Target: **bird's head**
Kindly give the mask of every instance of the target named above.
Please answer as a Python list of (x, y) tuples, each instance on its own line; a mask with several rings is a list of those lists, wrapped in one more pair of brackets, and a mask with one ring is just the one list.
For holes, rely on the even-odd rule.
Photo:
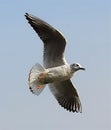
[(85, 70), (85, 68), (83, 68), (80, 64), (76, 63), (70, 65), (72, 71), (75, 72), (79, 70)]

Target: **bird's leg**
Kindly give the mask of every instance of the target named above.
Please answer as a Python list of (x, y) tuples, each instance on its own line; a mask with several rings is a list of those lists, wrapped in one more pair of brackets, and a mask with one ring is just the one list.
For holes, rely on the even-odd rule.
[(48, 75), (48, 73), (47, 72), (43, 72), (42, 74), (41, 72), (38, 78), (39, 82), (42, 83), (46, 83), (46, 78)]
[(44, 85), (41, 85), (37, 86), (37, 89), (41, 89), (45, 86)]

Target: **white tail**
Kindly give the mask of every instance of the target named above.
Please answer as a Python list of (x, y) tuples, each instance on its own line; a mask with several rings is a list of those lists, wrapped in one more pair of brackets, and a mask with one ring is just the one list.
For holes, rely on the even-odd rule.
[(38, 80), (38, 78), (39, 74), (45, 70), (45, 68), (41, 66), (41, 65), (37, 63), (37, 64), (34, 65), (30, 71), (28, 80), (29, 82), (29, 88), (33, 94), (34, 93), (36, 95), (38, 95), (42, 92), (45, 87), (45, 85), (44, 84), (40, 84)]

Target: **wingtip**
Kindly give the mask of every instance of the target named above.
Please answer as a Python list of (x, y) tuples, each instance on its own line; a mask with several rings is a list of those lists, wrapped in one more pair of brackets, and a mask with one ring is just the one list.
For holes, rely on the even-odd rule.
[(26, 12), (24, 16), (27, 18), (29, 16), (28, 12), (27, 14)]
[(32, 20), (35, 16), (32, 15), (26, 12), (25, 15), (24, 15), (27, 20)]
[(67, 111), (75, 113), (75, 112), (78, 113), (82, 113), (82, 106), (80, 101), (77, 97), (77, 100), (76, 97), (73, 101), (73, 99), (68, 100), (68, 101), (64, 98), (58, 98), (58, 102), (60, 106), (67, 110)]

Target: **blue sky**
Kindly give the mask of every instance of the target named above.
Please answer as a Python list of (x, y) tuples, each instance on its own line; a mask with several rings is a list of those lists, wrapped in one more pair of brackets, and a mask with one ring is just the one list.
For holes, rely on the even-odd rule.
[[(111, 120), (111, 105), (110, 101), (111, 97), (111, 66), (111, 58), (110, 60), (111, 52), (111, 26), (110, 22), (111, 18), (111, 6), (108, 0), (80, 0), (76, 1), (72, 0), (68, 1), (60, 0), (47, 0), (46, 2), (42, 0), (20, 1), (12, 0), (8, 1), (2, 0), (0, 2), (0, 61), (0, 81), (1, 85), (0, 98), (0, 130), (59, 130), (103, 130), (107, 129), (108, 130), (111, 128), (110, 124)], [(73, 63), (75, 62), (79, 63), (85, 67), (87, 71), (81, 72), (83, 71), (78, 72), (72, 79), (73, 83), (77, 85), (76, 86), (80, 96), (83, 108), (83, 113), (71, 113), (67, 111), (60, 107), (55, 99), (47, 87), (45, 89), (38, 97), (30, 93), (28, 87), (28, 83), (27, 79), (30, 68), (37, 62), (42, 64), (43, 46), (42, 42), (26, 21), (24, 15), (25, 12), (27, 12), (37, 16), (43, 19), (62, 32), (65, 36), (67, 40), (66, 53), (66, 58), (69, 63)]]

